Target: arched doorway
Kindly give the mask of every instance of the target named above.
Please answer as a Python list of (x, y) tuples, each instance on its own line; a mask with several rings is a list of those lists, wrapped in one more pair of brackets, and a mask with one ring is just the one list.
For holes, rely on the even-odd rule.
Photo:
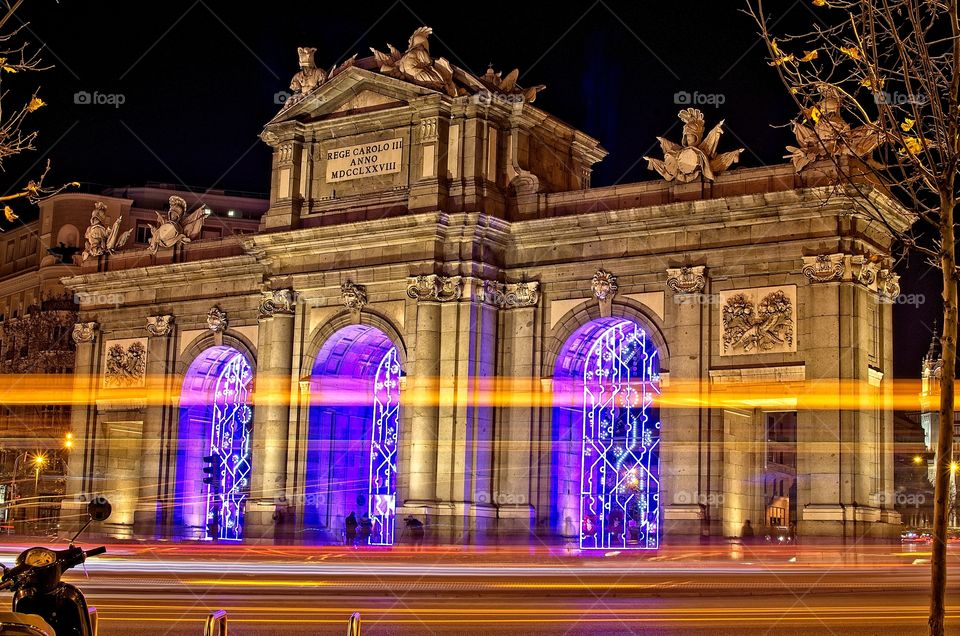
[(369, 517), (370, 535), (367, 542), (372, 545), (390, 545), (394, 542), (395, 524), (398, 437), (400, 422), (400, 380), (402, 373), (397, 347), (384, 332), (370, 325), (351, 325), (334, 333), (320, 348), (311, 374), (311, 409), (306, 464), (304, 524), (305, 533), (316, 541), (341, 542), (347, 516), (353, 512), (359, 521), (365, 514)]
[[(176, 499), (174, 522), (184, 537), (237, 541), (243, 540), (244, 507), (249, 493), (251, 461), (250, 447), (253, 417), (250, 395), (253, 376), (252, 367), (242, 352), (228, 346), (215, 346), (205, 350), (191, 364), (185, 376), (181, 394), (177, 464)], [(214, 457), (220, 469), (212, 484), (204, 483), (205, 458)]]
[(558, 355), (554, 373), (553, 444), (553, 517), (556, 529), (565, 536), (578, 536), (582, 549), (656, 549), (659, 545), (660, 512), (659, 499), (659, 460), (660, 422), (657, 398), (660, 394), (658, 352), (645, 330), (633, 321), (618, 317), (596, 319), (578, 328), (568, 339)]

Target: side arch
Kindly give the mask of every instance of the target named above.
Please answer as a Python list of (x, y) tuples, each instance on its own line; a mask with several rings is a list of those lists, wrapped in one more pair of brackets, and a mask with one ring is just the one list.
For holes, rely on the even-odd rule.
[[(175, 369), (178, 383), (182, 385), (183, 379), (193, 362), (207, 350), (217, 345), (216, 338), (212, 332), (208, 332), (194, 338), (177, 358)], [(257, 366), (257, 352), (256, 345), (238, 332), (229, 329), (222, 334), (222, 345), (234, 348), (245, 355), (248, 362), (255, 370)]]
[(309, 334), (302, 358), (299, 374), (300, 379), (310, 380), (320, 349), (335, 333), (348, 326), (357, 324), (374, 327), (384, 333), (393, 343), (397, 350), (397, 354), (402, 368), (407, 369), (407, 348), (401, 331), (394, 325), (392, 321), (377, 312), (364, 309), (360, 314), (360, 319), (358, 323), (355, 314), (349, 311), (343, 311), (333, 316), (317, 327)]

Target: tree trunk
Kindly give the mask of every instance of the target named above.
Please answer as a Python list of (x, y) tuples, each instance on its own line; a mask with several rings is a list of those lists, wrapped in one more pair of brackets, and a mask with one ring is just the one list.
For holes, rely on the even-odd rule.
[(951, 197), (941, 197), (941, 214), (940, 227), (942, 242), (941, 270), (943, 277), (943, 329), (941, 337), (942, 357), (938, 435), (935, 464), (935, 483), (932, 555), (931, 564), (931, 600), (929, 622), (929, 636), (945, 636), (944, 625), (947, 570), (947, 524), (950, 507), (949, 496), (954, 419), (954, 395), (958, 317), (954, 222), (954, 202)]

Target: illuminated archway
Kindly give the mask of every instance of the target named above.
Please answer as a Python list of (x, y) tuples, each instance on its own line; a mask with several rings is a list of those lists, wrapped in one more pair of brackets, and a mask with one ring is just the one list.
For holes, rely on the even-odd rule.
[[(250, 447), (253, 417), (250, 397), (253, 373), (249, 362), (241, 352), (229, 346), (215, 346), (207, 349), (193, 361), (186, 374), (181, 392), (174, 522), (185, 536), (240, 542), (243, 538), (244, 507), (249, 493), (251, 461)], [(212, 484), (204, 484), (204, 457), (220, 457), (221, 470)]]
[(657, 401), (660, 392), (658, 354), (646, 331), (634, 321), (618, 317), (596, 319), (580, 327), (567, 340), (557, 358), (554, 374), (553, 445), (554, 504), (552, 513), (556, 529), (562, 534), (579, 537), (580, 547), (586, 549), (656, 549), (659, 545), (660, 514), (659, 497), (659, 458), (660, 422)]
[(402, 372), (397, 348), (384, 332), (370, 325), (351, 325), (336, 331), (320, 348), (311, 374), (311, 409), (306, 464), (304, 530), (319, 540), (339, 541), (348, 515), (353, 511), (360, 520), (365, 512), (369, 516), (371, 525), (369, 545), (390, 545), (394, 542), (395, 524), (398, 437), (400, 421), (400, 379)]

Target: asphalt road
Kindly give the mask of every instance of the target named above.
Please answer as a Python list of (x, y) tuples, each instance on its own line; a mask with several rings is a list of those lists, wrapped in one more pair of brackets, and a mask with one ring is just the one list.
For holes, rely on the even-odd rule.
[[(929, 575), (925, 552), (885, 548), (864, 555), (835, 550), (733, 554), (728, 551), (677, 550), (656, 555), (612, 554), (589, 558), (552, 551), (506, 551), (471, 553), (441, 551), (361, 553), (336, 550), (253, 548), (222, 548), (169, 546), (110, 546), (109, 554), (88, 563), (89, 579), (77, 570), (67, 575), (86, 592), (89, 603), (98, 606), (102, 636), (201, 635), (205, 617), (211, 610), (226, 609), (232, 636), (279, 634), (345, 634), (350, 613), (360, 611), (365, 635), (456, 634), (489, 636), (493, 634), (786, 635), (925, 634)], [(960, 634), (960, 555), (952, 550), (948, 626)], [(13, 549), (0, 547), (0, 560), (8, 563)]]

